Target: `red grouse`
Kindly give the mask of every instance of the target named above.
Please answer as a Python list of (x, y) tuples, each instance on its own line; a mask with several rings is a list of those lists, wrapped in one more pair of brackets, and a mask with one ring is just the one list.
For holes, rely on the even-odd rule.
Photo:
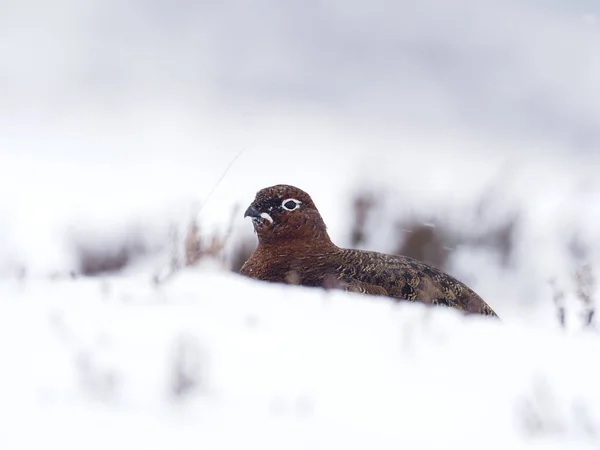
[(468, 314), (497, 315), (475, 292), (451, 276), (434, 267), (406, 256), (385, 254), (369, 251), (340, 248), (332, 242), (326, 230), (326, 225), (310, 196), (300, 189), (289, 185), (277, 185), (261, 189), (243, 216), (251, 217), (258, 240), (257, 248), (240, 270), (241, 274), (259, 280), (317, 287), (333, 287), (368, 294), (386, 296), (401, 300), (416, 301), (455, 308)]

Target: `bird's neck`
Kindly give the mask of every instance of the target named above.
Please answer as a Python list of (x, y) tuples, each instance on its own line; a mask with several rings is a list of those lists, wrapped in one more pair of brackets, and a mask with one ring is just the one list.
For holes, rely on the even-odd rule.
[(331, 240), (327, 232), (323, 230), (309, 236), (289, 237), (279, 237), (275, 239), (264, 238), (260, 238), (257, 249), (265, 253), (275, 254), (279, 255), (290, 254), (298, 255), (303, 254), (309, 255), (314, 254), (319, 254), (328, 253), (339, 249)]

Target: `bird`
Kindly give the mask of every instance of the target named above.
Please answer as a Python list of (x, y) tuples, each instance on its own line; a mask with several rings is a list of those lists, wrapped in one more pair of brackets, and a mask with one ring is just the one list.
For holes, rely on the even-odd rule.
[(476, 314), (498, 318), (496, 312), (473, 290), (452, 276), (431, 265), (408, 256), (387, 254), (373, 251), (339, 247), (330, 238), (325, 222), (309, 194), (298, 187), (285, 184), (278, 184), (260, 189), (244, 213), (244, 218), (250, 217), (258, 240), (256, 248), (239, 270), (240, 275), (262, 281), (341, 290), (375, 296), (390, 297), (397, 301), (421, 302), (431, 306), (451, 307), (467, 315)]

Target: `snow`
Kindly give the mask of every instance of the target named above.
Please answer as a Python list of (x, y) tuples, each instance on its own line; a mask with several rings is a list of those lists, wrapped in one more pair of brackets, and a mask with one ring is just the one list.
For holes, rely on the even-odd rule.
[[(151, 0), (129, 3), (106, 0), (84, 2), (27, 0), (3, 3), (0, 24), (0, 76), (0, 344), (2, 363), (0, 449), (53, 447), (70, 448), (230, 448), (244, 446), (267, 448), (447, 448), (454, 445), (507, 448), (589, 448), (598, 446), (597, 334), (582, 327), (573, 271), (585, 261), (600, 280), (600, 180), (600, 120), (598, 4), (589, 0), (559, 1), (340, 1), (300, 2), (276, 0), (201, 2)], [(185, 270), (156, 287), (152, 280), (167, 275), (174, 241), (181, 249), (190, 218), (197, 217), (200, 237), (206, 241), (232, 227), (224, 256), (227, 264), (237, 244), (255, 241), (250, 222), (241, 216), (260, 188), (279, 183), (295, 184), (309, 193), (322, 214), (334, 243), (350, 247), (353, 196), (370, 191), (378, 203), (367, 221), (364, 248), (392, 253), (398, 246), (400, 219), (413, 218), (475, 236), (517, 216), (508, 264), (489, 247), (455, 246), (448, 270), (475, 289), (502, 317), (501, 323), (344, 294), (256, 284), (223, 270), (220, 262), (195, 270)], [(140, 246), (149, 250), (116, 274), (90, 278), (81, 276), (81, 250), (111, 254)], [(550, 278), (564, 295), (567, 329), (559, 329)], [(178, 381), (173, 368), (181, 366), (184, 378)], [(186, 391), (188, 375), (197, 385)]]
[[(28, 449), (46, 446), (65, 448), (239, 448), (397, 448), (405, 444), (413, 448), (597, 448), (600, 437), (600, 368), (593, 357), (600, 351), (599, 334), (520, 325), (481, 317), (465, 317), (454, 311), (415, 304), (398, 304), (383, 298), (368, 298), (355, 294), (261, 283), (214, 268), (186, 269), (159, 286), (144, 276), (10, 283), (1, 285), (0, 345), (3, 361), (0, 409), (7, 425), (0, 429), (0, 444), (2, 449)], [(177, 383), (183, 376), (190, 384)]]

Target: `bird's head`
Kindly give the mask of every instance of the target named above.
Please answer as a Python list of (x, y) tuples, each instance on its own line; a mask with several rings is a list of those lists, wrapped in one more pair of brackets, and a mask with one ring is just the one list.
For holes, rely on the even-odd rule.
[(325, 224), (310, 196), (302, 190), (293, 186), (280, 184), (265, 188), (258, 191), (254, 200), (244, 213), (244, 217), (251, 217), (254, 229), (257, 234), (260, 243), (281, 243), (287, 241), (302, 239), (324, 239), (329, 241)]

